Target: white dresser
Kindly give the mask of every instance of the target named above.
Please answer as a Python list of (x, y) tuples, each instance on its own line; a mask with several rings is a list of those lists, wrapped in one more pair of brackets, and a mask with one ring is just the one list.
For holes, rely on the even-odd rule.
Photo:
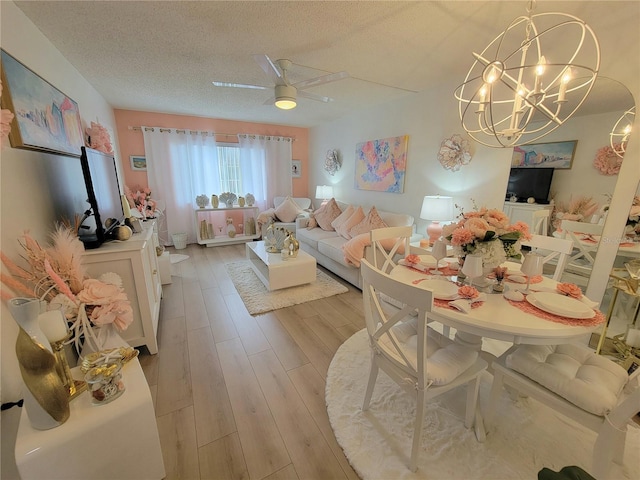
[(534, 221), (533, 216), (534, 212), (541, 210), (552, 210), (554, 205), (548, 204), (545, 205), (541, 204), (534, 204), (511, 202), (504, 202), (503, 212), (509, 217), (510, 223), (514, 223), (520, 221), (524, 222), (529, 225), (530, 230), (534, 228)]
[(156, 249), (158, 245), (157, 236), (153, 228), (153, 222), (145, 222), (142, 233), (135, 234), (127, 241), (114, 241), (103, 244), (100, 248), (85, 251), (82, 262), (91, 277), (96, 278), (107, 272), (114, 272), (120, 276), (133, 310), (133, 323), (123, 332), (119, 335), (133, 347), (146, 345), (150, 354), (158, 353), (157, 334), (162, 288), (159, 265)]

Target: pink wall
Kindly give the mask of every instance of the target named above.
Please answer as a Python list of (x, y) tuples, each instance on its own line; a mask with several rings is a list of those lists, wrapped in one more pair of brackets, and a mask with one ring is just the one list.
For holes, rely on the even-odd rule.
[[(281, 136), (295, 138), (292, 147), (292, 158), (301, 160), (302, 169), (301, 178), (293, 178), (293, 196), (300, 197), (310, 197), (308, 190), (308, 129), (296, 127), (225, 120), (188, 116), (115, 109), (114, 113), (124, 176), (126, 185), (132, 188), (137, 185), (148, 186), (147, 176), (145, 171), (132, 171), (128, 157), (132, 155), (145, 155), (144, 148), (143, 135), (140, 130), (130, 130), (129, 127), (147, 126), (220, 132), (233, 134), (242, 133)], [(219, 137), (218, 141), (237, 142), (237, 138), (229, 137)]]

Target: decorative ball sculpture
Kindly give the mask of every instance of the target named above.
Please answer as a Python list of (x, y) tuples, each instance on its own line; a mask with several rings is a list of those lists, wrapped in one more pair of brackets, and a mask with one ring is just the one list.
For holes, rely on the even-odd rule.
[(253, 206), (255, 202), (255, 198), (253, 194), (249, 193), (248, 192), (245, 196), (246, 204), (249, 206)]
[(199, 208), (205, 208), (209, 203), (209, 198), (207, 195), (201, 194), (196, 197), (196, 204), (197, 204)]

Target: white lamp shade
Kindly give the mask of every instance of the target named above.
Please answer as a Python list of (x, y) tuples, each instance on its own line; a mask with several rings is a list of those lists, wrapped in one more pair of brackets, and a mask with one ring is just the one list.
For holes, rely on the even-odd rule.
[(324, 185), (320, 185), (316, 187), (316, 193), (315, 197), (319, 199), (329, 199), (333, 197), (333, 187), (331, 186)]
[(453, 202), (453, 198), (448, 196), (441, 196), (438, 195), (434, 196), (424, 196), (420, 217), (422, 219), (436, 221), (445, 221), (454, 219)]

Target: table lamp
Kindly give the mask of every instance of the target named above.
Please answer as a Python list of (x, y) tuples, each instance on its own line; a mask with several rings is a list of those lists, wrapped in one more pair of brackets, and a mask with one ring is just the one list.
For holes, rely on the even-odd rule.
[(522, 273), (526, 274), (527, 280), (526, 289), (521, 293), (526, 294), (533, 293), (530, 289), (530, 283), (531, 277), (542, 274), (543, 270), (543, 262), (544, 258), (540, 255), (534, 252), (529, 252), (525, 257), (522, 265), (520, 269)]
[(454, 219), (453, 206), (453, 197), (435, 195), (437, 196), (424, 196), (420, 217), (421, 219), (430, 220), (432, 223), (428, 225), (426, 232), (429, 239), (430, 247), (442, 236), (442, 227), (439, 222)]
[(327, 201), (333, 197), (333, 187), (325, 185), (318, 185), (316, 188), (316, 193), (315, 197), (322, 200), (321, 206), (327, 203)]

